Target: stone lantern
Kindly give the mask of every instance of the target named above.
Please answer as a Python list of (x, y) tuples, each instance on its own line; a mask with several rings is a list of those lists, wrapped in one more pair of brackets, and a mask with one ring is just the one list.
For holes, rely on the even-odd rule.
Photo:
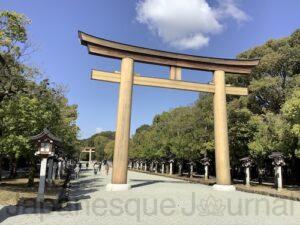
[(141, 159), (139, 162), (139, 170), (143, 170), (143, 161)]
[(64, 158), (61, 156), (59, 156), (58, 159), (58, 169), (57, 176), (58, 174), (58, 179), (61, 179), (63, 174), (64, 166), (63, 167), (64, 162)]
[(133, 167), (133, 162), (130, 160), (128, 164), (129, 169), (131, 170)]
[[(53, 135), (49, 130), (45, 129), (44, 128), (43, 132), (30, 138), (31, 140), (37, 144), (38, 150), (35, 154), (41, 158), (40, 175), (39, 188), (38, 190), (37, 201), (42, 202), (44, 201), (45, 181), (46, 179), (47, 159), (54, 156), (55, 154), (55, 150), (59, 145), (60, 147), (61, 140)], [(50, 171), (52, 175), (52, 168), (49, 168), (49, 173)]]
[(137, 164), (136, 162), (137, 166), (136, 165), (138, 171), (140, 168), (140, 160), (137, 160)]
[(241, 158), (240, 160), (242, 164), (242, 167), (246, 168), (245, 169), (246, 181), (245, 184), (246, 182), (246, 186), (250, 186), (251, 175), (250, 174), (250, 168), (251, 168), (253, 164), (253, 160), (249, 157), (243, 157), (245, 158)]
[(135, 162), (135, 169), (138, 170), (139, 166), (139, 161), (137, 159)]
[(154, 171), (155, 169), (155, 173), (158, 173), (158, 161), (156, 160), (154, 161), (155, 167)]
[(161, 162), (161, 172), (162, 174), (165, 173), (165, 162), (163, 159)]
[(209, 176), (209, 168), (211, 160), (207, 157), (205, 157), (201, 159), (201, 163), (204, 167), (205, 172), (204, 176), (205, 180), (208, 180)]
[(281, 190), (283, 186), (282, 183), (282, 166), (285, 166), (285, 163), (283, 154), (279, 152), (273, 152), (270, 156), (269, 154), (269, 158), (273, 160), (272, 165), (274, 165), (275, 179), (275, 185), (279, 191), (280, 190)]
[(136, 159), (134, 168), (137, 170), (138, 170), (139, 166), (139, 161), (137, 160)]
[(152, 160), (150, 164), (150, 170), (149, 168), (150, 172), (154, 172), (153, 171), (154, 164)]
[(170, 163), (169, 168), (169, 174), (172, 175), (173, 175), (173, 168), (174, 160), (172, 159), (170, 160), (169, 161), (169, 165)]
[(190, 165), (190, 178), (194, 177), (193, 176), (195, 164), (192, 160), (191, 162), (187, 163)]
[(181, 176), (182, 174), (183, 162), (181, 161), (176, 162), (178, 163), (178, 175)]

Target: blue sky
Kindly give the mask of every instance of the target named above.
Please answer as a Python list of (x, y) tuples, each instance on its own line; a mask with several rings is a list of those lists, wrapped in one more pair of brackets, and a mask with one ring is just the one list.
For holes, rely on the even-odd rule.
[[(237, 54), (254, 46), (262, 44), (269, 39), (282, 37), (290, 35), (295, 29), (300, 28), (300, 0), (253, 0), (249, 1), (235, 0), (187, 0), (183, 1), (173, 0), (173, 4), (167, 5), (171, 0), (145, 0), (141, 1), (133, 0), (50, 0), (46, 1), (34, 0), (29, 1), (11, 0), (0, 0), (0, 10), (14, 10), (27, 16), (33, 21), (28, 27), (30, 39), (36, 51), (32, 55), (28, 62), (39, 67), (45, 76), (50, 78), (53, 82), (67, 86), (67, 96), (72, 104), (78, 104), (79, 113), (78, 124), (81, 129), (81, 138), (87, 137), (98, 131), (115, 129), (118, 94), (118, 85), (90, 80), (90, 72), (92, 68), (110, 71), (120, 70), (120, 61), (88, 55), (85, 47), (80, 45), (77, 34), (78, 29), (93, 35), (125, 43), (158, 49), (207, 56), (234, 58)], [(157, 114), (175, 107), (192, 104), (198, 98), (198, 93), (145, 87), (134, 87), (132, 121), (131, 133), (140, 125), (152, 122), (153, 117)], [(136, 64), (135, 71), (143, 75), (162, 77), (167, 78), (169, 68), (139, 64)], [(211, 74), (206, 72), (184, 71), (183, 80), (206, 82), (211, 81)], [(183, 7), (182, 2), (187, 3)]]

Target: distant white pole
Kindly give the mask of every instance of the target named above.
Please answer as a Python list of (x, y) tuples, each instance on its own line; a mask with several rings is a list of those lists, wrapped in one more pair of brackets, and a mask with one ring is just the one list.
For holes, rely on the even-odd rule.
[(62, 168), (62, 163), (60, 160), (58, 163), (58, 179), (61, 179), (62, 171), (61, 172)]
[(92, 149), (89, 149), (89, 167), (91, 167), (92, 161)]
[(249, 186), (250, 186), (250, 167), (246, 167), (245, 169), (246, 177), (246, 185)]
[(277, 168), (277, 179), (278, 189), (281, 190), (283, 186), (282, 183), (282, 168), (283, 167), (279, 166)]
[(194, 167), (192, 162), (190, 165), (190, 177), (193, 177), (193, 168), (194, 170), (193, 166)]
[(62, 172), (61, 170), (62, 175), (65, 175), (65, 168), (66, 164), (65, 159), (62, 163)]
[(204, 167), (205, 171), (205, 180), (208, 180), (208, 165), (205, 165), (205, 169)]
[(173, 162), (170, 162), (170, 175), (174, 174), (173, 173)]

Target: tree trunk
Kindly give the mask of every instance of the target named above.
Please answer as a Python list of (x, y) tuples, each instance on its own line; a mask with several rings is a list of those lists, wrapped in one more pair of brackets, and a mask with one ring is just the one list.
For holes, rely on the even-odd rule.
[(11, 157), (10, 162), (10, 178), (15, 178), (17, 175), (16, 167), (17, 167), (16, 159), (13, 157)]
[(2, 154), (0, 154), (0, 182), (2, 179)]

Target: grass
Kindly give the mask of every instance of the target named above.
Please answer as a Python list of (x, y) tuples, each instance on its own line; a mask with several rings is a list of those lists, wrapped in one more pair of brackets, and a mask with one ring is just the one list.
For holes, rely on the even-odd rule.
[[(28, 179), (24, 178), (18, 178), (16, 179), (4, 179), (4, 180), (0, 182), (0, 205), (11, 205), (26, 204), (26, 202), (31, 202), (35, 201), (37, 194), (39, 182), (39, 178), (35, 178), (33, 187), (28, 187), (27, 184)], [(63, 182), (62, 180), (56, 180), (51, 186), (47, 185), (46, 184), (45, 196), (45, 200), (56, 200), (59, 193), (61, 189)]]

